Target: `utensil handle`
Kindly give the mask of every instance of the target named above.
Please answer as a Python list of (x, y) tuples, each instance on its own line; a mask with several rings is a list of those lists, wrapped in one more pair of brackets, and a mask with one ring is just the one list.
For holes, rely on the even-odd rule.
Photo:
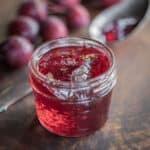
[(15, 84), (11, 85), (0, 92), (0, 112), (1, 112), (7, 111), (8, 108), (19, 101), (25, 96), (31, 93), (32, 91), (32, 90), (29, 86), (27, 81), (25, 81), (27, 80), (23, 81), (18, 84), (17, 83), (14, 85)]
[(8, 111), (7, 110), (8, 108), (19, 101), (23, 99), (22, 98), (26, 96), (32, 92), (32, 90), (29, 86), (27, 76), (28, 78), (28, 73), (27, 68), (23, 68), (23, 69), (17, 71), (6, 75), (5, 77), (1, 80), (5, 82), (1, 82), (0, 91), (0, 112)]

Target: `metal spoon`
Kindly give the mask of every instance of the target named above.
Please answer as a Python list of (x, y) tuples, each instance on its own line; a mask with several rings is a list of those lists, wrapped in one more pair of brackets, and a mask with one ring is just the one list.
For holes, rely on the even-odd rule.
[[(141, 21), (138, 27), (143, 24), (143, 19), (142, 19), (145, 15), (148, 9), (148, 5), (150, 8), (150, 0), (124, 0), (124, 2), (113, 7), (107, 9), (102, 12), (97, 16), (95, 18), (92, 22), (90, 27), (89, 29), (89, 33), (92, 38), (97, 39), (98, 37), (97, 33), (104, 25), (114, 19), (120, 17), (133, 16), (135, 15), (140, 17)], [(16, 78), (14, 79), (11, 74), (11, 77), (10, 75), (7, 77), (12, 78), (12, 81), (5, 89), (5, 85), (3, 89), (0, 88), (0, 112), (2, 112), (7, 111), (9, 107), (18, 102), (25, 96), (31, 93), (32, 91), (28, 84), (26, 71), (24, 70), (25, 71), (20, 71), (13, 74), (13, 76)], [(0, 86), (3, 87), (3, 85)], [(15, 92), (18, 91), (17, 93)]]
[(134, 29), (138, 29), (138, 28), (142, 23), (145, 15), (148, 9), (148, 6), (150, 6), (150, 0), (124, 0), (124, 1), (112, 7), (105, 10), (96, 16), (93, 20), (89, 28), (89, 34), (91, 38), (98, 40), (100, 40), (100, 33), (105, 26), (105, 25), (118, 18), (128, 17), (133, 16), (138, 17), (138, 20), (140, 20), (139, 26), (136, 26), (138, 27)]

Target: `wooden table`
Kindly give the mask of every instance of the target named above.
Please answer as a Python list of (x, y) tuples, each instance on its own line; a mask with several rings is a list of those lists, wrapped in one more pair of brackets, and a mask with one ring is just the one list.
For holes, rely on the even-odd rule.
[[(10, 150), (14, 149), (23, 150), (149, 150), (150, 148), (150, 20), (148, 17), (146, 20), (146, 24), (141, 27), (140, 30), (133, 34), (126, 40), (116, 44), (112, 46), (116, 55), (118, 67), (118, 83), (114, 90), (112, 103), (110, 108), (109, 119), (104, 128), (98, 131), (94, 134), (89, 136), (78, 138), (65, 138), (54, 135), (46, 131), (38, 122), (36, 117), (34, 103), (34, 99), (32, 94), (26, 97), (20, 102), (14, 106), (4, 113), (0, 113), (0, 150), (4, 150), (6, 149)], [(6, 26), (6, 24), (14, 15), (15, 9), (19, 2), (19, 0), (6, 0), (1, 2), (0, 11), (0, 34), (2, 34), (3, 30)], [(86, 29), (83, 29), (84, 31), (75, 32), (74, 35), (79, 35), (79, 33), (86, 36)], [(9, 81), (12, 81), (11, 75), (9, 75)]]

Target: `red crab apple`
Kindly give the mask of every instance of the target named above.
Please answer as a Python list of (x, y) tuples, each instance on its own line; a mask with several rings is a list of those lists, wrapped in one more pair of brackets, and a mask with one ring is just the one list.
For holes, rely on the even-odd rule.
[(73, 6), (80, 3), (80, 0), (53, 0), (54, 2), (60, 5), (67, 7), (75, 7)]
[(37, 22), (33, 19), (29, 17), (19, 16), (10, 23), (8, 29), (8, 34), (11, 35), (17, 35), (22, 36), (33, 42), (37, 39), (39, 31), (39, 26), (38, 22)]
[(46, 41), (61, 37), (64, 37), (68, 35), (68, 31), (66, 26), (64, 22), (59, 18), (55, 16), (50, 16), (49, 18), (41, 23), (41, 34), (43, 38), (44, 41)]
[(105, 7), (109, 7), (120, 2), (122, 0), (100, 0), (101, 5)]
[(46, 0), (29, 0), (25, 1), (21, 4), (19, 9), (18, 12), (19, 15), (28, 16), (33, 18), (37, 20), (45, 20), (47, 18), (48, 14), (48, 9), (47, 5), (48, 7)]
[(13, 68), (19, 68), (27, 64), (32, 54), (33, 48), (32, 44), (26, 39), (22, 37), (17, 36), (14, 36), (10, 37), (6, 40), (1, 43), (0, 46), (0, 51), (1, 55), (3, 55), (5, 61), (7, 65), (8, 65)]
[(89, 23), (90, 19), (90, 16), (88, 10), (83, 6), (81, 5), (77, 5), (68, 9), (68, 14), (67, 12), (66, 17), (69, 27), (76, 28), (80, 28), (85, 26)]

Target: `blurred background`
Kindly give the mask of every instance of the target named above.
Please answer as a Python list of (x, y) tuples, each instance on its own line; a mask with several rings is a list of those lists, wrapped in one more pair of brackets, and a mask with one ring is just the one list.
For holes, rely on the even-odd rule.
[[(139, 1), (136, 2), (137, 8), (132, 10), (127, 7), (132, 4), (132, 5), (136, 3), (128, 0), (64, 0), (22, 0), (24, 1), (14, 0), (11, 2), (6, 0), (1, 3), (3, 7), (0, 11), (0, 15), (1, 19), (0, 24), (1, 45), (0, 58), (1, 63), (10, 69), (14, 69), (21, 68), (27, 64), (30, 58), (32, 53), (37, 46), (42, 43), (51, 40), (61, 37), (69, 36), (73, 36), (88, 37), (95, 39), (105, 44), (111, 44), (111, 43), (125, 39), (128, 34), (136, 27), (145, 14), (146, 10), (147, 4)], [(25, 52), (25, 47), (23, 43), (26, 43), (30, 48), (26, 54)], [(119, 7), (123, 9), (122, 4), (128, 2), (129, 2), (126, 9), (121, 10)], [(21, 45), (18, 41), (20, 37), (23, 42)], [(14, 46), (16, 50), (9, 50)], [(24, 58), (20, 59), (21, 54)], [(108, 14), (106, 10), (110, 10)]]

